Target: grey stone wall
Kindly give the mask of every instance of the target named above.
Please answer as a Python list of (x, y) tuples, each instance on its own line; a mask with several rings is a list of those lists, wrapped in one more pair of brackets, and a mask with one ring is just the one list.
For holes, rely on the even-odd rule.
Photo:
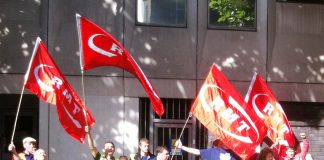
[[(323, 46), (324, 34), (323, 5), (287, 3), (277, 3), (273, 1), (257, 1), (257, 31), (212, 30), (207, 28), (207, 1), (187, 0), (187, 26), (183, 28), (140, 26), (135, 24), (136, 12), (136, 1), (132, 0), (68, 0), (46, 0), (22, 1), (0, 0), (0, 94), (20, 94), (24, 74), (30, 59), (36, 36), (40, 36), (46, 44), (55, 61), (79, 95), (82, 95), (79, 59), (79, 52), (75, 16), (75, 12), (85, 16), (109, 32), (124, 45), (137, 62), (158, 92), (161, 98), (195, 98), (198, 91), (212, 63), (216, 63), (237, 88), (241, 94), (245, 95), (254, 71), (263, 75), (280, 101), (307, 102), (324, 102), (324, 68)], [(103, 67), (85, 72), (85, 91), (89, 107), (97, 119), (97, 124), (93, 130), (96, 144), (101, 148), (105, 139), (112, 139), (116, 141), (117, 155), (136, 152), (138, 131), (138, 97), (146, 97), (144, 90), (135, 77), (127, 72), (111, 67)], [(90, 159), (90, 154), (87, 146), (79, 144), (68, 136), (61, 127), (57, 119), (55, 108), (44, 103), (40, 103), (40, 146), (46, 148), (49, 153), (51, 159)], [(295, 126), (296, 132), (306, 131), (311, 141), (311, 152), (317, 160), (323, 158), (323, 125), (313, 126), (307, 124), (303, 126)], [(123, 128), (121, 124), (132, 128), (131, 132)], [(69, 149), (71, 153), (64, 152)]]

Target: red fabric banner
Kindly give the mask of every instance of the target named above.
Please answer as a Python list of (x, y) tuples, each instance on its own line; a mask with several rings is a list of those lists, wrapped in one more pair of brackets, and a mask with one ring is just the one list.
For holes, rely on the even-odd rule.
[[(245, 98), (245, 100), (253, 109), (260, 119), (264, 121), (267, 126), (269, 127), (268, 136), (272, 141), (273, 143), (278, 142), (276, 149), (280, 152), (280, 150), (286, 148), (282, 146), (292, 146), (292, 147), (296, 145), (296, 138), (294, 134), (287, 118), (281, 106), (275, 96), (260, 75), (255, 74), (253, 78), (248, 92)], [(285, 155), (284, 151), (278, 154)]]
[[(86, 133), (84, 127), (88, 123), (89, 127), (94, 125), (95, 121), (92, 115), (83, 102), (76, 93), (65, 78), (49, 54), (45, 46), (39, 38), (38, 38), (35, 46), (33, 55), (31, 60), (29, 66), (28, 70), (25, 76), (25, 87), (35, 94), (41, 99), (47, 102), (57, 106), (57, 110), (59, 118), (63, 128), (74, 138), (83, 144)], [(85, 113), (87, 116), (87, 121), (86, 123), (85, 117)]]
[(92, 22), (85, 18), (77, 15), (77, 20), (79, 32), (80, 43), (82, 50), (82, 55), (81, 53), (82, 61), (82, 67), (87, 70), (102, 66), (114, 66), (128, 71), (136, 76), (143, 86), (150, 99), (153, 106), (154, 111), (160, 116), (162, 116), (164, 112), (164, 108), (162, 103), (157, 93), (136, 62), (128, 52), (115, 38)]
[(215, 64), (214, 64), (211, 69), (191, 109), (191, 111), (196, 118), (211, 132), (227, 146), (243, 159), (247, 159), (255, 153), (255, 148), (261, 143), (267, 132), (267, 128), (264, 124), (247, 105), (244, 100), (221, 72), (217, 68)]

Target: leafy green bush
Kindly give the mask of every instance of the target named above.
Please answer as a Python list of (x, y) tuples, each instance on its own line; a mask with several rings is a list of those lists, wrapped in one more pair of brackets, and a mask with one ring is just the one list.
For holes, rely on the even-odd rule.
[(254, 8), (255, 0), (210, 0), (209, 5), (210, 9), (213, 10), (217, 11), (217, 12), (219, 16), (217, 22), (221, 23), (226, 24), (230, 27), (240, 27), (254, 24), (255, 18)]

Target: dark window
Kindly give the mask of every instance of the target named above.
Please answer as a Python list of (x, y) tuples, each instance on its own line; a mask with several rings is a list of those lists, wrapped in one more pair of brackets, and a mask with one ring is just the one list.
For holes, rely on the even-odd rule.
[(322, 121), (323, 121), (324, 117), (324, 109), (323, 107), (324, 103), (306, 102), (281, 102), (282, 107), (289, 121), (297, 121), (306, 122), (308, 125), (313, 126), (319, 126)]
[(137, 0), (137, 9), (136, 20), (137, 24), (148, 25), (157, 26), (186, 27), (186, 0)]
[(208, 28), (213, 29), (219, 29), (238, 30), (242, 30), (255, 31), (256, 29), (256, 1), (254, 0), (209, 0), (208, 7)]
[(324, 4), (324, 0), (277, 0), (277, 2), (281, 2), (296, 3), (307, 3), (320, 4)]
[[(23, 151), (22, 140), (24, 137), (29, 136), (33, 137), (38, 140), (39, 120), (38, 121), (39, 110), (39, 100), (37, 96), (31, 95), (24, 95), (23, 97), (19, 114), (17, 124), (13, 141), (16, 147), (18, 152)], [(7, 148), (10, 142), (12, 134), (14, 122), (17, 110), (20, 95), (6, 94), (0, 94), (0, 102), (1, 100), (0, 109), (0, 136), (1, 134), (0, 141), (1, 146), (0, 159), (5, 160), (11, 159), (11, 153), (8, 152)]]

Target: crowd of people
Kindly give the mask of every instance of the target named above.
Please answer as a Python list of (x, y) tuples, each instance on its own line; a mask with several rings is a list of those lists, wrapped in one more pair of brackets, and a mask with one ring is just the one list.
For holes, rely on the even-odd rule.
[[(302, 140), (299, 147), (296, 150), (292, 147), (287, 146), (286, 151), (286, 157), (280, 157), (273, 149), (276, 143), (270, 147), (265, 147), (250, 160), (271, 160), (275, 159), (282, 160), (314, 160), (308, 152), (309, 148), (309, 143), (306, 137), (306, 133), (301, 133), (300, 136)], [(211, 148), (207, 149), (198, 149), (184, 146), (180, 140), (176, 140), (175, 147), (182, 150), (195, 155), (200, 156), (202, 160), (239, 160), (240, 158), (233, 152), (220, 140), (214, 140)], [(8, 149), (12, 154), (12, 160), (47, 160), (46, 152), (42, 149), (36, 149), (37, 140), (31, 137), (27, 137), (23, 139), (23, 145), (24, 151), (20, 153), (17, 153), (15, 145), (11, 143), (8, 147)], [(118, 158), (120, 160), (169, 160), (169, 151), (167, 147), (163, 146), (157, 146), (155, 151), (155, 155), (149, 151), (149, 140), (145, 138), (141, 138), (139, 142), (139, 152), (128, 157), (123, 155)], [(104, 143), (103, 153), (100, 152), (94, 144), (91, 133), (90, 128), (86, 127), (85, 129), (87, 133), (89, 149), (92, 156), (94, 160), (116, 160), (114, 155), (115, 151), (115, 146), (112, 141), (108, 141)]]

